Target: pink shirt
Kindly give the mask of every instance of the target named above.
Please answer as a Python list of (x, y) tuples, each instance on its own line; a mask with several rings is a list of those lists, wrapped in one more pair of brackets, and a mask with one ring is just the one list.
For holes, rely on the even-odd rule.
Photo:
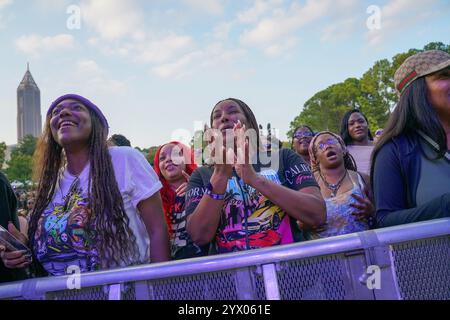
[(364, 173), (368, 175), (370, 175), (370, 166), (371, 156), (374, 146), (366, 146), (351, 145), (347, 146), (347, 148), (350, 153), (353, 157), (357, 165), (358, 172)]

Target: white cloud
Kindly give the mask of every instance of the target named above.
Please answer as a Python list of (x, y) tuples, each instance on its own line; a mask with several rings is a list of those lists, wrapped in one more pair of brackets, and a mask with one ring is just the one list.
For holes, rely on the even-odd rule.
[(256, 6), (245, 14), (239, 16), (241, 20), (248, 22), (253, 21), (259, 17), (263, 16), (252, 29), (247, 29), (241, 34), (240, 39), (241, 44), (247, 46), (256, 46), (262, 48), (266, 55), (272, 56), (276, 56), (285, 52), (295, 47), (300, 30), (307, 25), (326, 17), (334, 16), (338, 12), (347, 13), (359, 3), (355, 0), (307, 0), (304, 6), (297, 1), (292, 2), (288, 7), (283, 6), (279, 7), (280, 3), (277, 1), (271, 1), (272, 7), (271, 14), (269, 17), (262, 15), (266, 11), (264, 5), (271, 7), (267, 3)]
[(9, 5), (12, 3), (12, 0), (0, 0), (0, 10)]
[(5, 20), (8, 20), (9, 20), (8, 17), (5, 19), (5, 18), (2, 13), (1, 10), (5, 8), (11, 4), (12, 4), (13, 1), (11, 0), (0, 0), (0, 29), (2, 29), (6, 24)]
[(443, 5), (449, 7), (449, 3), (445, 1), (433, 0), (426, 1), (418, 0), (392, 0), (381, 8), (381, 30), (369, 30), (366, 35), (369, 45), (374, 46), (380, 45), (389, 38), (404, 31), (421, 25), (427, 21), (441, 14), (441, 10), (437, 9), (439, 5)]
[(261, 20), (253, 29), (244, 31), (241, 37), (241, 43), (248, 45), (264, 46), (276, 41), (281, 37), (288, 36), (306, 24), (318, 18), (323, 16), (327, 13), (329, 1), (318, 1), (308, 0), (304, 7), (295, 2), (291, 4), (290, 8), (280, 9), (275, 12), (272, 17)]
[(182, 56), (174, 61), (156, 66), (152, 68), (152, 73), (157, 76), (164, 78), (169, 78), (173, 77), (178, 79), (199, 71), (200, 69), (211, 68), (218, 66), (223, 66), (230, 63), (239, 57), (245, 54), (246, 51), (242, 49), (227, 49), (220, 43), (214, 43), (201, 50), (194, 51)]
[(66, 0), (34, 0), (34, 1), (38, 6), (40, 8), (44, 10), (61, 11), (61, 10), (65, 11), (65, 9), (74, 1)]
[(127, 90), (127, 86), (125, 82), (120, 81), (112, 79), (94, 60), (79, 60), (76, 65), (76, 69), (74, 73), (74, 83), (81, 84), (82, 88), (78, 89), (81, 91), (94, 95), (101, 94), (124, 94)]
[(283, 4), (283, 0), (256, 0), (253, 6), (248, 9), (237, 14), (238, 21), (242, 23), (254, 23), (258, 21), (261, 16)]
[(204, 12), (208, 14), (215, 15), (220, 15), (224, 13), (224, 5), (222, 0), (183, 0), (184, 3), (194, 9), (198, 11)]
[(124, 0), (84, 0), (81, 4), (81, 13), (83, 21), (91, 28), (95, 30), (102, 38), (109, 41), (121, 39), (125, 37), (134, 37), (140, 39), (143, 37), (142, 24), (143, 19), (142, 12), (137, 6), (135, 0), (122, 1)]
[(186, 68), (195, 60), (201, 57), (202, 53), (197, 51), (187, 54), (176, 61), (169, 63), (163, 64), (152, 68), (152, 72), (156, 75), (163, 78), (167, 78), (171, 77), (180, 78), (187, 74)]
[(334, 42), (342, 40), (350, 37), (352, 33), (355, 29), (357, 24), (357, 18), (345, 18), (335, 22), (331, 24), (324, 28), (321, 38), (321, 42)]
[(180, 54), (182, 54), (193, 47), (193, 39), (188, 36), (183, 36), (172, 34), (160, 39), (156, 39), (147, 43), (140, 43), (138, 50), (138, 61), (149, 63), (158, 63), (165, 62), (171, 59)]
[(18, 38), (15, 42), (16, 48), (20, 51), (26, 54), (30, 55), (34, 57), (38, 57), (42, 54), (55, 51), (67, 50), (72, 48), (75, 46), (75, 42), (73, 36), (68, 34), (60, 34), (52, 37), (52, 36), (43, 37), (39, 35), (34, 34), (32, 35), (25, 35)]
[(283, 42), (279, 42), (275, 44), (271, 45), (270, 45), (264, 49), (265, 54), (270, 57), (276, 57), (281, 55), (288, 51), (296, 46), (299, 40), (295, 37), (285, 39)]
[(233, 22), (224, 22), (215, 26), (213, 32), (213, 37), (217, 40), (227, 40), (229, 36), (229, 34), (234, 24)]

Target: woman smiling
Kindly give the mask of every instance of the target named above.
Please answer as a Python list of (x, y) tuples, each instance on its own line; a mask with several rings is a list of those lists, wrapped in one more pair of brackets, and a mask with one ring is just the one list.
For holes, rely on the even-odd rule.
[[(157, 176), (142, 154), (132, 148), (124, 147), (107, 148), (108, 122), (100, 109), (89, 100), (79, 95), (69, 94), (58, 98), (51, 105), (47, 113), (45, 130), (37, 148), (37, 156), (36, 171), (39, 181), (36, 203), (31, 216), (29, 232), (30, 246), (36, 259), (46, 272), (51, 275), (64, 275), (69, 267), (77, 267), (82, 272), (153, 262), (168, 260), (168, 247), (167, 230), (164, 222), (159, 191), (161, 185)], [(4, 252), (3, 257), (6, 266), (12, 268), (23, 266), (25, 258), (21, 252)], [(28, 241), (24, 235), (21, 240)]]

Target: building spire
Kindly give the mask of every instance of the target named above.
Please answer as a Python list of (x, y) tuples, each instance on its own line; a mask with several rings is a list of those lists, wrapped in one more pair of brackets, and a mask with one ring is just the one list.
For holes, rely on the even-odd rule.
[(38, 87), (37, 86), (33, 78), (29, 69), (29, 62), (27, 62), (27, 70), (19, 86), (34, 86)]

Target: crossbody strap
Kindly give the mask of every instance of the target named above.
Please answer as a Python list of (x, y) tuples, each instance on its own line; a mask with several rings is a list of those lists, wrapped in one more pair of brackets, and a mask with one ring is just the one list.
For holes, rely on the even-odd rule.
[[(436, 152), (440, 152), (440, 149), (438, 144), (431, 138), (422, 131), (418, 129), (418, 133)], [(450, 152), (448, 151), (447, 151), (444, 156), (446, 159), (446, 160), (450, 162)]]

